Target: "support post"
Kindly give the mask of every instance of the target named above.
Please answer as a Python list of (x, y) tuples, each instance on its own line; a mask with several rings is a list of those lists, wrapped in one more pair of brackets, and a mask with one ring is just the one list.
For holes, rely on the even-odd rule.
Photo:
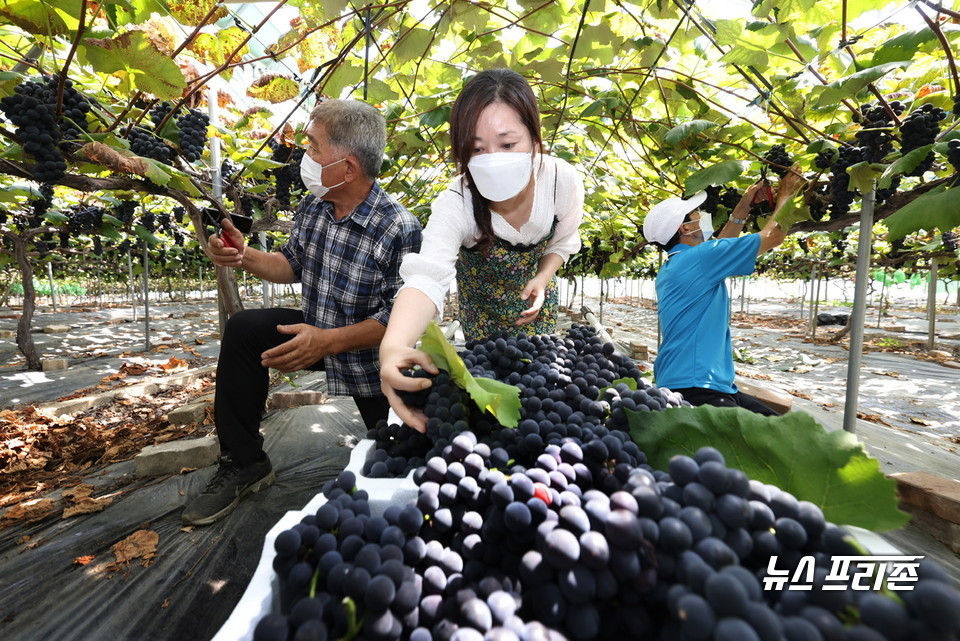
[(57, 310), (57, 303), (55, 291), (55, 286), (53, 274), (53, 269), (52, 262), (47, 261), (47, 270), (50, 289), (51, 305), (54, 312), (58, 311)]
[(937, 307), (936, 298), (938, 263), (937, 256), (931, 257), (928, 290), (928, 334), (927, 347), (929, 351), (935, 348), (936, 314)]
[(814, 263), (811, 270), (810, 291), (810, 301), (809, 305), (810, 319), (809, 325), (811, 338), (815, 337), (816, 327), (816, 302), (818, 299), (819, 269), (819, 264)]
[(145, 313), (144, 316), (145, 342), (145, 347), (144, 351), (149, 351), (151, 347), (150, 308), (149, 307), (149, 266), (148, 245), (147, 241), (143, 241), (143, 286)]
[(863, 340), (864, 336), (867, 288), (872, 241), (872, 231), (874, 216), (874, 201), (875, 193), (873, 189), (863, 195), (861, 211), (856, 271), (856, 281), (853, 311), (848, 321), (851, 325), (845, 402), (843, 428), (847, 432), (854, 433), (856, 428)]
[(132, 260), (132, 247), (129, 248), (127, 253), (128, 277), (130, 300), (132, 311), (132, 322), (137, 322), (137, 310), (135, 294), (134, 278)]

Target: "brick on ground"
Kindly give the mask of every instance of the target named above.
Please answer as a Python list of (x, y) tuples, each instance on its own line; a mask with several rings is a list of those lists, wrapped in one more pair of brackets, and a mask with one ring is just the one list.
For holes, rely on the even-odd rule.
[(202, 421), (205, 418), (207, 409), (211, 403), (209, 402), (197, 402), (184, 405), (169, 412), (167, 418), (168, 422), (174, 425), (188, 425)]
[(68, 359), (43, 359), (41, 362), (42, 371), (50, 371), (63, 370), (68, 368)]
[(219, 444), (216, 438), (209, 437), (194, 439), (183, 439), (145, 447), (135, 458), (135, 472), (137, 477), (143, 477), (167, 474), (176, 474), (185, 468), (190, 469), (197, 469), (209, 466), (215, 463), (219, 454)]
[(43, 328), (43, 333), (48, 334), (68, 333), (71, 329), (71, 327), (67, 325), (49, 325)]
[(921, 471), (895, 473), (889, 476), (897, 481), (901, 508), (911, 513), (914, 524), (947, 545), (955, 552), (960, 553), (960, 481)]
[(310, 405), (317, 405), (325, 403), (327, 399), (323, 393), (319, 391), (305, 391), (279, 392), (273, 394), (268, 398), (267, 405), (268, 409), (287, 409)]

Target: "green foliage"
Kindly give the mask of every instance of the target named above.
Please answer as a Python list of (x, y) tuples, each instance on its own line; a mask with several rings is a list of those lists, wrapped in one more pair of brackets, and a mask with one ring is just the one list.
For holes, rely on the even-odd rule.
[(692, 455), (702, 446), (712, 446), (722, 452), (728, 465), (740, 469), (752, 479), (773, 485), (820, 506), (829, 521), (881, 531), (899, 528), (907, 523), (910, 516), (897, 508), (896, 482), (882, 474), (877, 460), (867, 455), (863, 447), (852, 434), (842, 431), (828, 432), (806, 413), (794, 411), (779, 417), (767, 417), (739, 408), (721, 408), (703, 406), (694, 408), (682, 407), (659, 412), (627, 412), (632, 438), (647, 455), (649, 463), (656, 469), (666, 469), (669, 459), (676, 454)]

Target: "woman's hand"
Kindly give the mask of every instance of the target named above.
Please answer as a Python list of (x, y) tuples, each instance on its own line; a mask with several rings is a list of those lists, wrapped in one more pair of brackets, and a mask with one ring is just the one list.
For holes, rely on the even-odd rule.
[(782, 205), (794, 195), (805, 182), (805, 179), (802, 174), (799, 164), (795, 164), (780, 181), (778, 186), (776, 198), (776, 209), (779, 210)]
[(430, 374), (436, 375), (440, 372), (428, 354), (410, 347), (402, 346), (380, 346), (381, 388), (391, 407), (404, 423), (420, 432), (425, 434), (427, 417), (420, 409), (407, 407), (402, 401), (397, 390), (416, 392), (430, 387), (433, 383), (428, 379), (405, 376), (402, 370), (408, 370), (418, 365)]
[(520, 326), (527, 325), (535, 321), (544, 303), (546, 291), (549, 282), (544, 283), (542, 279), (535, 277), (526, 284), (520, 295), (521, 300), (531, 300), (530, 307), (522, 312), (520, 318), (515, 321), (515, 325)]

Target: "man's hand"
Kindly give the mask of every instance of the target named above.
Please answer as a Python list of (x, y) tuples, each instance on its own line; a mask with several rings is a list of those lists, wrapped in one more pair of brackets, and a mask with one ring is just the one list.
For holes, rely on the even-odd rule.
[(222, 238), (212, 234), (208, 240), (207, 253), (213, 263), (219, 266), (228, 267), (241, 267), (245, 244), (243, 236), (227, 216), (222, 222), (223, 229), (222, 233), (229, 241), (230, 245)]
[(418, 365), (429, 373), (435, 375), (440, 371), (427, 353), (410, 347), (398, 346), (394, 347), (381, 344), (380, 352), (381, 374), (381, 388), (392, 408), (404, 423), (422, 433), (426, 431), (427, 418), (421, 409), (405, 406), (396, 390), (415, 392), (430, 387), (433, 383), (428, 379), (405, 376), (402, 370), (408, 370)]
[(276, 369), (282, 372), (291, 372), (306, 369), (328, 355), (335, 353), (335, 347), (331, 330), (326, 330), (307, 324), (302, 323), (291, 325), (278, 325), (277, 330), (282, 334), (294, 335), (291, 339), (261, 354), (262, 366)]
[(515, 325), (520, 326), (527, 325), (535, 321), (544, 302), (547, 285), (534, 276), (526, 285), (521, 292), (520, 296), (521, 300), (531, 300), (531, 304), (529, 308), (521, 312), (521, 317), (515, 321)]

